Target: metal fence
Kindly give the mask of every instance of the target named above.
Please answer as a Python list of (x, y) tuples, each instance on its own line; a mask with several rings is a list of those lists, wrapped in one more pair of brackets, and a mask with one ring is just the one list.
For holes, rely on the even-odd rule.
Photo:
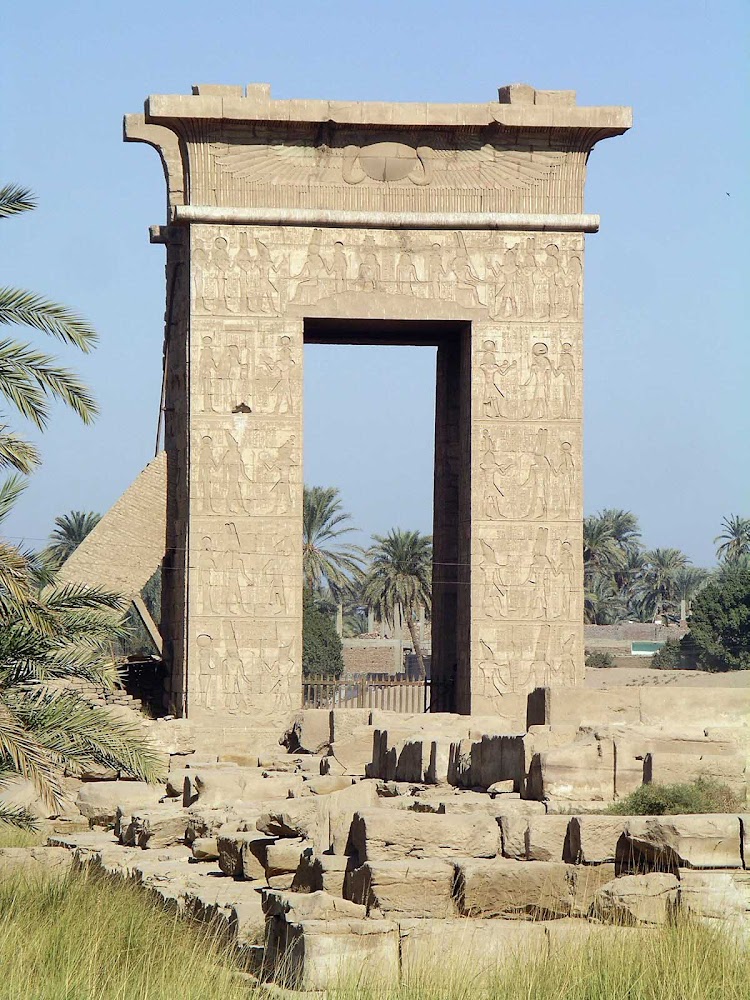
[(407, 714), (416, 714), (430, 711), (431, 702), (441, 706), (451, 698), (446, 686), (429, 680), (413, 680), (402, 677), (373, 678), (369, 677), (352, 677), (337, 679), (321, 676), (303, 677), (303, 708), (372, 708)]

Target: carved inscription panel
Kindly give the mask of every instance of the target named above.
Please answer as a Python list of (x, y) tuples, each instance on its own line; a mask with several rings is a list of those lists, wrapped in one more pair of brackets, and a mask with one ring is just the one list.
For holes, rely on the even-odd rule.
[[(576, 234), (368, 230), (274, 226), (194, 225), (191, 229), (189, 427), (188, 703), (191, 711), (237, 715), (284, 711), (299, 704), (301, 673), (302, 346), (304, 317), (460, 320), (471, 323), (469, 428), (471, 445), (464, 456), (467, 506), (461, 516), (470, 522), (468, 654), (460, 668), (471, 676), (472, 711), (490, 711), (506, 691), (526, 691), (541, 683), (570, 684), (582, 678), (581, 445), (582, 356), (581, 352), (582, 236)], [(378, 167), (355, 158), (351, 170)]]

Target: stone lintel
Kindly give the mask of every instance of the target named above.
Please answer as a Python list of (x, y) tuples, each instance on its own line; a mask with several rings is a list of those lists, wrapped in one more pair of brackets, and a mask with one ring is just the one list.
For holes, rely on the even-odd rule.
[[(174, 223), (193, 223), (257, 225), (272, 225), (419, 230), (424, 229), (538, 231), (595, 233), (599, 230), (599, 215), (585, 214), (552, 215), (505, 213), (406, 213), (363, 212), (311, 209), (272, 209), (224, 207), (192, 205), (178, 205), (173, 208), (171, 218)], [(163, 242), (160, 238), (151, 242)]]
[(275, 100), (270, 97), (270, 90), (264, 85), (249, 85), (246, 96), (238, 96), (241, 88), (201, 87), (195, 95), (150, 95), (145, 104), (146, 122), (174, 127), (178, 119), (220, 120), (242, 122), (333, 124), (380, 127), (477, 127), (499, 124), (510, 127), (602, 130), (601, 138), (622, 134), (632, 125), (632, 109), (620, 106), (580, 107), (575, 105), (575, 91), (537, 91), (523, 84), (501, 88), (499, 101), (473, 104), (357, 102), (314, 100)]

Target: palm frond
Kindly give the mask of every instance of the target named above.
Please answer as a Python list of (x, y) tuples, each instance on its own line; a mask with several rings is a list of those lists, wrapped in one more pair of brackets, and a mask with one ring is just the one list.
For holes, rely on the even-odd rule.
[(37, 204), (34, 194), (28, 189), (20, 185), (10, 183), (0, 187), (0, 218), (5, 218), (34, 209)]
[(43, 689), (35, 692), (16, 691), (11, 699), (13, 712), (46, 751), (68, 767), (86, 767), (97, 764), (119, 770), (134, 778), (150, 782), (157, 782), (164, 779), (166, 770), (164, 756), (152, 745), (139, 725), (116, 716), (111, 710), (93, 705), (82, 696), (72, 691), (55, 692)]
[(40, 464), (40, 457), (38, 449), (32, 444), (11, 431), (4, 425), (0, 425), (0, 469), (10, 467), (21, 473), (28, 475)]
[(35, 832), (38, 828), (38, 824), (36, 819), (29, 811), (22, 807), (17, 807), (6, 804), (0, 799), (0, 822), (21, 830), (29, 832)]
[(88, 322), (64, 306), (29, 291), (5, 286), (0, 288), (0, 324), (17, 324), (29, 326), (73, 346), (87, 353), (93, 349), (99, 337)]
[(97, 405), (89, 391), (72, 371), (58, 366), (55, 359), (24, 344), (6, 338), (0, 342), (0, 391), (16, 408), (24, 416), (42, 430), (49, 419), (49, 399), (59, 400), (76, 412), (86, 424), (91, 423), (98, 411)]
[[(63, 799), (63, 790), (60, 783), (59, 771), (47, 751), (21, 721), (9, 703), (10, 696), (7, 691), (0, 694), (0, 757), (6, 761), (18, 775), (31, 781), (45, 804), (54, 808), (59, 806)], [(21, 697), (25, 697), (25, 692), (20, 692)]]

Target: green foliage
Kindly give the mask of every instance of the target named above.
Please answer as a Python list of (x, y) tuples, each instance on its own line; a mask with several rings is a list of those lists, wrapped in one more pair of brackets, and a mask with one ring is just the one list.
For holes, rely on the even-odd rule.
[(690, 633), (682, 643), (689, 643), (697, 658), (698, 666), (702, 669), (713, 671), (736, 669), (750, 669), (750, 570), (741, 566), (728, 566), (700, 592), (693, 605), (690, 621)]
[(585, 664), (587, 668), (612, 668), (616, 665), (614, 656), (609, 651), (603, 650), (586, 650), (585, 657)]
[(700, 776), (694, 782), (681, 784), (663, 785), (648, 783), (641, 786), (625, 798), (609, 807), (607, 813), (621, 815), (668, 815), (710, 813), (731, 813), (741, 809), (741, 803), (728, 787), (707, 776)]
[(303, 498), (303, 564), (304, 586), (310, 592), (321, 594), (327, 591), (337, 603), (352, 594), (362, 572), (362, 549), (355, 545), (339, 542), (341, 536), (355, 530), (353, 526), (345, 524), (352, 517), (342, 509), (342, 501), (338, 488), (309, 487), (305, 486)]
[(101, 514), (94, 512), (73, 511), (69, 513), (56, 517), (53, 530), (50, 535), (50, 543), (43, 551), (41, 555), (51, 568), (57, 569), (65, 562), (98, 523), (101, 519)]
[(670, 638), (664, 644), (654, 655), (650, 661), (650, 666), (655, 669), (666, 670), (695, 669), (695, 659), (688, 656), (683, 648), (684, 644), (682, 640)]
[(364, 583), (363, 592), (365, 603), (372, 608), (381, 620), (393, 623), (400, 612), (409, 631), (417, 659), (421, 678), (426, 676), (424, 661), (415, 626), (415, 621), (422, 607), (428, 613), (431, 607), (432, 539), (416, 531), (406, 531), (398, 528), (391, 530), (387, 536), (373, 536), (376, 544), (369, 549), (370, 567)]
[(722, 562), (728, 565), (738, 564), (750, 554), (750, 518), (745, 518), (738, 515), (731, 515), (722, 519), (723, 531), (713, 541), (722, 543), (717, 547), (717, 558)]
[(340, 677), (344, 669), (342, 642), (336, 631), (334, 613), (322, 606), (308, 593), (303, 608), (303, 676), (322, 676), (334, 678)]

